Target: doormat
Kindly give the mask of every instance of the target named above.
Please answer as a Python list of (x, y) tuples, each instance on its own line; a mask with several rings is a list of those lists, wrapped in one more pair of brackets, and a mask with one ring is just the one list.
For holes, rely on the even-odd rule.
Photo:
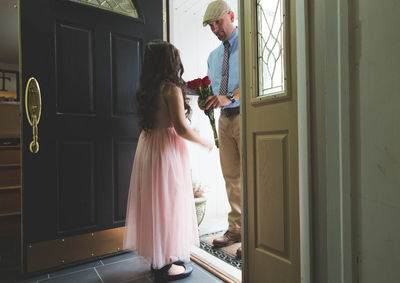
[(208, 234), (202, 235), (200, 238), (200, 248), (204, 250), (210, 254), (235, 267), (241, 269), (242, 264), (241, 260), (236, 258), (236, 252), (238, 248), (241, 244), (240, 242), (232, 244), (232, 245), (220, 248), (215, 248), (212, 243), (215, 238), (221, 237), (224, 233), (224, 231), (219, 231), (221, 232), (216, 232)]

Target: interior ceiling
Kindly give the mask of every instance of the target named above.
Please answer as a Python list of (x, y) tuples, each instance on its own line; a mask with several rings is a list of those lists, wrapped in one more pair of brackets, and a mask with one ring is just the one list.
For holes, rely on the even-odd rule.
[(13, 64), (18, 64), (18, 9), (14, 7), (19, 2), (16, 0), (0, 0), (0, 63)]
[[(18, 0), (0, 0), (0, 63), (13, 64), (18, 65), (18, 10), (16, 7)], [(173, 8), (180, 12), (190, 13), (196, 16), (203, 16), (207, 6), (212, 0), (171, 0)], [(235, 17), (237, 18), (237, 0), (226, 0), (236, 13)]]

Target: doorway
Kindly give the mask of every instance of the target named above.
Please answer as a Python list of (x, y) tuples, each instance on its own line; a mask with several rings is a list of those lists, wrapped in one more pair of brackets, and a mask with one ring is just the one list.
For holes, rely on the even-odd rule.
[[(289, 89), (273, 89), (265, 95), (256, 93), (258, 86), (257, 75), (258, 67), (254, 54), (257, 54), (257, 19), (261, 21), (256, 14), (257, 9), (255, 1), (228, 1), (236, 15), (240, 16), (240, 37), (244, 38), (241, 42), (243, 48), (240, 60), (246, 63), (241, 66), (241, 87), (246, 94), (246, 110), (242, 112), (245, 117), (242, 122), (242, 130), (247, 127), (244, 139), (248, 141), (248, 147), (245, 151), (244, 161), (248, 158), (245, 165), (249, 179), (244, 180), (244, 216), (249, 222), (244, 224), (244, 241), (245, 249), (244, 256), (248, 261), (243, 268), (244, 273), (243, 277), (244, 281), (259, 282), (277, 282), (270, 278), (287, 278), (290, 274), (292, 282), (299, 282), (302, 277), (306, 283), (310, 276), (309, 202), (308, 167), (308, 110), (307, 67), (308, 63), (307, 44), (307, 8), (306, 1), (270, 1), (272, 11), (260, 11), (274, 20), (276, 11), (281, 14), (285, 25), (281, 30), (278, 24), (277, 36), (283, 36), (280, 44), (285, 45), (285, 54), (278, 52), (277, 58), (286, 56), (282, 64), (288, 64), (286, 73), (282, 78), (285, 84), (289, 80)], [(202, 17), (209, 1), (175, 1), (170, 8), (170, 41), (180, 49), (185, 70), (184, 80), (190, 80), (204, 76), (207, 71), (206, 63), (209, 52), (220, 43), (207, 28), (202, 27)], [(265, 157), (275, 153), (273, 162)], [(245, 114), (258, 110), (258, 116)], [(291, 124), (274, 123), (278, 121), (290, 121)], [(247, 265), (250, 260), (253, 264), (257, 257), (257, 268), (254, 264)], [(255, 124), (267, 127), (255, 128)], [(248, 279), (251, 272), (253, 280)], [(270, 28), (266, 22), (265, 29)], [(239, 6), (242, 14), (238, 14)], [(276, 182), (272, 186), (270, 180)], [(283, 117), (278, 114), (288, 114)], [(257, 166), (251, 167), (258, 162)]]
[[(215, 249), (212, 244), (213, 239), (222, 235), (228, 228), (227, 216), (230, 210), (225, 187), (225, 182), (222, 174), (219, 157), (219, 150), (215, 147), (210, 153), (196, 145), (187, 142), (191, 162), (192, 178), (194, 187), (203, 191), (203, 197), (206, 201), (205, 208), (205, 214), (199, 226), (200, 248), (194, 249), (193, 254), (216, 268), (217, 272), (221, 272), (240, 282), (242, 261), (236, 257), (236, 251), (241, 243), (236, 243), (230, 246), (219, 249)], [(218, 47), (221, 43), (215, 35), (211, 32), (209, 27), (203, 27), (202, 22), (204, 13), (210, 1), (205, 0), (201, 1), (189, 0), (191, 1), (169, 1), (169, 41), (179, 49), (185, 71), (182, 77), (186, 82), (197, 78), (204, 78), (207, 74), (207, 58), (211, 51)], [(213, 140), (213, 133), (208, 118), (198, 106), (197, 101), (198, 97), (194, 95), (189, 95), (190, 103), (192, 109), (191, 126), (199, 131), (200, 135)], [(238, 0), (227, 0), (235, 15), (235, 25), (238, 26)], [(219, 119), (220, 111), (213, 111), (217, 125)], [(194, 199), (197, 203), (196, 193)]]

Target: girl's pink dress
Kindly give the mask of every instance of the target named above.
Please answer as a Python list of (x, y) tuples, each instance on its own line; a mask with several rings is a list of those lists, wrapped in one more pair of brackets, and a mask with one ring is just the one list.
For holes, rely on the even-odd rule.
[(184, 139), (177, 134), (171, 122), (167, 105), (161, 94), (158, 101), (158, 108), (156, 120), (156, 127), (147, 133), (142, 130), (137, 147), (131, 176), (126, 218), (126, 232), (124, 242), (124, 248), (135, 252), (146, 259), (152, 264), (154, 268), (158, 269), (169, 263), (178, 259), (189, 262), (190, 256), (190, 249), (192, 245), (199, 245), (198, 231), (188, 155)]

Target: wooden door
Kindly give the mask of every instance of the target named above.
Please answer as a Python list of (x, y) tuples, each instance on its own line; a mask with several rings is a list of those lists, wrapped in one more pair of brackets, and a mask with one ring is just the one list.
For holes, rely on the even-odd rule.
[[(31, 153), (29, 146), (32, 140), (32, 126), (28, 123), (25, 111), (23, 111), (22, 141), (23, 231), (24, 270), (28, 272), (51, 268), (56, 266), (120, 251), (122, 247), (123, 229), (131, 168), (139, 133), (136, 117), (135, 96), (144, 46), (150, 40), (163, 37), (162, 0), (123, 1), (103, 1), (103, 7), (88, 4), (80, 0), (20, 0), (20, 9), (22, 87), (24, 91), (29, 78), (34, 77), (40, 85), (42, 105), (42, 112), (38, 127), (39, 152)], [(107, 7), (107, 3), (122, 2), (118, 7)], [(27, 102), (22, 94), (22, 104)]]
[(246, 229), (245, 234), (246, 241), (245, 252), (245, 282), (258, 283), (293, 283), (300, 282), (299, 198), (297, 99), (296, 72), (295, 2), (294, 0), (273, 0), (269, 1), (243, 1), (242, 29), (243, 27), (241, 46), (243, 76), (242, 80), (243, 92), (242, 105), (244, 112), (243, 122), (244, 156), (244, 172), (245, 196), (244, 200)]

